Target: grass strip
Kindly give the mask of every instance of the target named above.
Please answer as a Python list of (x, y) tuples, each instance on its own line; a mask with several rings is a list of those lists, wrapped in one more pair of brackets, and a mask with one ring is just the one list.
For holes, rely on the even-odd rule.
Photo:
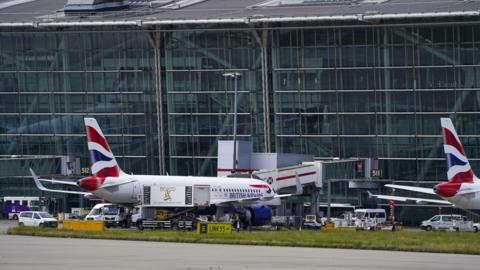
[(96, 232), (85, 232), (55, 229), (27, 227), (15, 227), (9, 229), (7, 233), (14, 235), (44, 236), (49, 237), (78, 238), (147, 241), (196, 243), (280, 246), (313, 247), (359, 249), (425, 252), (467, 254), (480, 254), (480, 234), (469, 232), (438, 232), (404, 231), (395, 232), (381, 231), (376, 232), (364, 231), (353, 232), (299, 231), (255, 232), (241, 232), (224, 235), (201, 235), (194, 232), (149, 230), (140, 231), (134, 230), (109, 229), (102, 233)]

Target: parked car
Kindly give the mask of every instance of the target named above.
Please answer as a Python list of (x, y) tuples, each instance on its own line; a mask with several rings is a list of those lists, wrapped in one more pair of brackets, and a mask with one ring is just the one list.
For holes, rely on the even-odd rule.
[(34, 211), (24, 211), (26, 212), (21, 212), (18, 219), (18, 225), (21, 226), (43, 227), (48, 227), (57, 228), (58, 224), (58, 223), (57, 219), (53, 218), (50, 214), (46, 212)]
[(421, 222), (420, 228), (427, 231), (436, 230), (445, 230), (468, 231), (473, 231), (471, 230), (477, 231), (479, 228), (474, 226), (471, 221), (467, 221), (466, 217), (461, 215), (436, 215), (431, 218)]

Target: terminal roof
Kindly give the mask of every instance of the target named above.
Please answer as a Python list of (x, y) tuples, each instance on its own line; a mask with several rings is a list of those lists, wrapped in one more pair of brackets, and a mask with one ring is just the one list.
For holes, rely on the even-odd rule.
[(205, 23), (249, 23), (303, 21), (364, 21), (386, 19), (449, 17), (472, 17), (476, 19), (480, 14), (480, 0), (170, 0), (146, 0), (130, 1), (129, 8), (113, 11), (82, 12), (65, 14), (64, 10), (67, 0), (0, 0), (0, 27), (29, 26), (121, 25), (138, 25), (136, 26)]

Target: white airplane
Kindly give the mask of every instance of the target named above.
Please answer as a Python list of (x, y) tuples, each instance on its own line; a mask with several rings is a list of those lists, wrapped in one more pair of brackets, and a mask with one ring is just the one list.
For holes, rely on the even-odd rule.
[(444, 149), (447, 171), (448, 182), (444, 182), (436, 185), (432, 188), (427, 188), (390, 184), (384, 185), (387, 187), (435, 195), (440, 196), (443, 200), (408, 197), (368, 194), (372, 197), (375, 197), (380, 199), (402, 201), (414, 201), (417, 203), (432, 203), (450, 205), (474, 212), (480, 211), (480, 179), (476, 177), (472, 170), (462, 145), (450, 118), (440, 118), (441, 122), (444, 145)]
[[(150, 186), (157, 184), (175, 186), (188, 186), (201, 185), (210, 187), (210, 204), (222, 207), (233, 206), (242, 212), (248, 211), (252, 219), (250, 225), (262, 225), (271, 219), (272, 211), (265, 203), (283, 197), (287, 197), (295, 194), (277, 194), (274, 188), (264, 181), (252, 178), (228, 177), (203, 177), (181, 176), (140, 175), (126, 174), (121, 170), (95, 118), (84, 118), (86, 128), (92, 175), (73, 182), (49, 179), (40, 179), (31, 168), (31, 173), (38, 188), (43, 191), (76, 194), (92, 197), (97, 197), (113, 203), (128, 205), (139, 204), (139, 199), (142, 194), (143, 186)], [(42, 185), (42, 181), (58, 184), (77, 186), (85, 191), (76, 191), (49, 189)], [(297, 177), (297, 194), (302, 192), (302, 187)]]

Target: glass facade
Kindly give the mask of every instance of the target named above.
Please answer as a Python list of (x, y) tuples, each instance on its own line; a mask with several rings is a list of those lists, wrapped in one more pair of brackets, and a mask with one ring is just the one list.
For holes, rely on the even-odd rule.
[[(96, 117), (123, 169), (128, 172), (151, 174), (160, 174), (159, 163), (164, 162), (167, 173), (183, 175), (216, 175), (217, 140), (233, 138), (233, 116), (234, 80), (223, 76), (225, 72), (238, 71), (238, 138), (254, 141), (254, 151), (261, 152), (267, 150), (265, 136), (271, 136), (269, 148), (277, 152), (313, 154), (317, 159), (360, 157), (379, 159), (384, 178), (399, 180), (445, 180), (445, 176), (439, 117), (451, 116), (474, 168), (479, 168), (480, 122), (475, 119), (480, 112), (480, 24), (457, 23), (424, 24), (327, 26), (305, 24), (279, 25), (257, 30), (266, 32), (267, 42), (262, 45), (247, 26), (217, 25), (204, 25), (194, 29), (173, 28), (167, 31), (145, 31), (137, 29), (47, 29), (28, 31), (12, 29), (0, 33), (0, 158), (8, 159), (14, 156), (46, 156), (67, 155), (81, 158), (81, 167), (88, 167), (88, 155), (84, 136), (83, 117), (87, 115)], [(165, 160), (159, 160), (159, 122), (164, 128), (163, 148)], [(13, 179), (6, 177), (0, 185), (1, 190), (11, 189)], [(149, 34), (159, 34), (159, 48), (154, 48)], [(163, 112), (157, 111), (157, 91), (161, 92)], [(265, 111), (270, 117), (270, 130), (264, 124)], [(269, 103), (263, 102), (267, 90)], [(17, 176), (25, 176), (28, 172), (18, 172)]]
[(168, 118), (168, 151), (170, 172), (183, 175), (216, 175), (217, 141), (231, 139), (233, 132), (235, 80), (222, 75), (227, 72), (237, 72), (241, 74), (237, 79), (237, 135), (239, 139), (249, 140), (253, 141), (256, 151), (263, 151), (263, 117), (260, 52), (252, 34), (247, 31), (181, 31), (165, 33), (165, 76)]
[[(151, 173), (158, 172), (158, 150), (156, 146), (156, 118), (153, 61), (153, 52), (144, 33), (138, 32), (57, 32), (0, 32), (0, 153), (1, 157), (0, 166), (3, 172), (11, 163), (8, 158), (36, 156), (36, 158), (61, 155), (81, 158), (81, 167), (89, 167), (83, 119), (86, 115), (94, 116), (102, 128), (121, 166), (126, 172)], [(12, 190), (13, 181), (9, 176), (28, 176), (28, 164), (2, 174), (0, 185), (2, 191)], [(25, 190), (24, 181), (18, 181), (18, 195), (39, 194), (31, 181), (27, 181), (29, 189)], [(32, 166), (41, 173), (48, 174), (53, 167), (44, 162), (42, 167)], [(24, 160), (22, 164), (30, 161)]]
[(275, 125), (277, 151), (310, 153), (319, 158), (373, 157), (380, 159), (385, 178), (399, 180), (446, 180), (445, 174), (439, 117), (452, 117), (474, 168), (478, 165), (478, 125), (477, 116), (479, 108), (476, 104), (480, 101), (478, 63), (479, 56), (480, 27), (476, 25), (440, 25), (432, 26), (308, 28), (292, 30), (272, 30), (273, 81)]

